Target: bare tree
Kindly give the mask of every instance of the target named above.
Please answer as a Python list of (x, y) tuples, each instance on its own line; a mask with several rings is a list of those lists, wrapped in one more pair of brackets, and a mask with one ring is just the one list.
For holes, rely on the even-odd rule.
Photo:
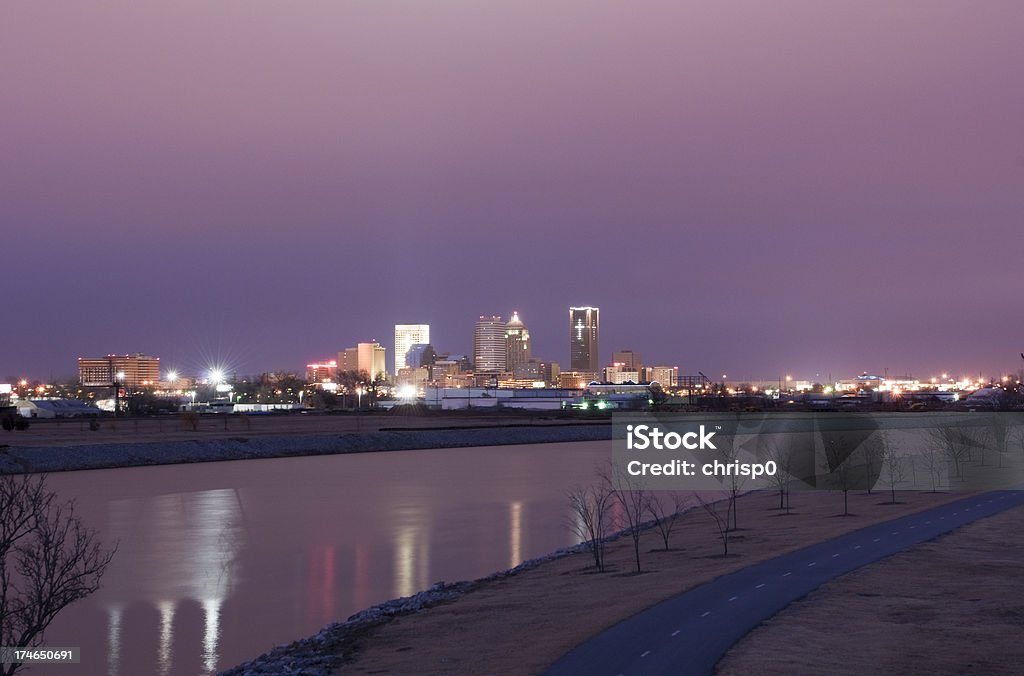
[[(708, 515), (712, 517), (718, 530), (719, 536), (723, 546), (723, 557), (728, 557), (728, 548), (730, 535), (730, 531), (729, 527), (733, 502), (731, 498), (727, 498), (723, 500), (709, 500), (704, 498), (702, 494), (696, 493), (698, 502)], [(724, 513), (722, 509), (723, 502), (725, 506)]]
[[(918, 455), (924, 468), (928, 472), (933, 494), (938, 491), (938, 481), (942, 474), (944, 463), (942, 450), (932, 442), (925, 446), (925, 450)], [(928, 430), (927, 435), (932, 436), (931, 430)]]
[(786, 444), (776, 439), (770, 439), (763, 434), (760, 442), (763, 456), (766, 460), (770, 460), (776, 464), (776, 473), (769, 476), (769, 480), (779, 495), (779, 510), (785, 509), (785, 514), (790, 515), (790, 493), (792, 483), (795, 479), (794, 468), (796, 454), (789, 435)]
[(1008, 418), (1009, 414), (999, 412), (991, 414), (990, 419), (989, 437), (998, 455), (998, 467), (1002, 468), (1004, 457), (1008, 451), (1012, 437), (1011, 431), (1012, 429)]
[(863, 470), (865, 477), (866, 493), (870, 495), (874, 486), (876, 478), (875, 471), (883, 461), (887, 450), (886, 441), (881, 432), (876, 432), (863, 441), (857, 448), (857, 455), (861, 466), (857, 470)]
[[(45, 645), (44, 632), (56, 616), (68, 605), (96, 591), (115, 550), (104, 550), (95, 532), (86, 528), (75, 514), (73, 502), (59, 503), (55, 494), (46, 489), (44, 476), (9, 476), (0, 476), (0, 645), (33, 648)], [(0, 676), (12, 676), (22, 664), (0, 664)]]
[(1009, 436), (1010, 440), (1018, 445), (1023, 455), (1024, 453), (1024, 426), (1014, 426)]
[(681, 513), (689, 507), (690, 494), (677, 491), (669, 492), (657, 491), (650, 494), (648, 498), (646, 508), (654, 523), (654, 527), (662, 539), (665, 551), (669, 551), (671, 535), (677, 524)]
[(832, 488), (839, 490), (843, 493), (844, 507), (843, 516), (849, 516), (848, 501), (848, 493), (854, 486), (854, 475), (848, 439), (841, 435), (837, 435), (824, 440), (824, 447), (826, 462), (824, 468), (828, 473), (827, 478)]
[(647, 494), (640, 483), (633, 481), (631, 477), (623, 474), (613, 475), (609, 469), (599, 471), (600, 480), (609, 486), (619, 507), (620, 522), (619, 527), (629, 533), (633, 544), (636, 572), (641, 573), (640, 550), (640, 540), (643, 530), (644, 518), (648, 509), (648, 503)]
[(881, 475), (890, 490), (891, 497), (890, 504), (896, 504), (895, 489), (897, 485), (904, 483), (906, 476), (908, 457), (894, 448), (883, 435), (880, 443), (882, 464)]
[(971, 444), (959, 426), (952, 422), (946, 422), (928, 429), (929, 441), (945, 455), (948, 460), (953, 463), (956, 477), (963, 478), (963, 466), (970, 456)]
[[(725, 525), (732, 530), (738, 530), (737, 513), (737, 499), (747, 478), (731, 472), (726, 478), (725, 486), (729, 493), (731, 521), (731, 527), (728, 521)], [(721, 462), (726, 465), (732, 465), (739, 457), (740, 450), (736, 444), (736, 439), (734, 435), (730, 440), (722, 444), (718, 451)]]
[(601, 481), (588, 486), (576, 486), (567, 493), (572, 517), (569, 528), (586, 546), (594, 558), (595, 566), (600, 573), (605, 570), (605, 540), (611, 534), (612, 522), (612, 506), (614, 502), (614, 494), (608, 482)]

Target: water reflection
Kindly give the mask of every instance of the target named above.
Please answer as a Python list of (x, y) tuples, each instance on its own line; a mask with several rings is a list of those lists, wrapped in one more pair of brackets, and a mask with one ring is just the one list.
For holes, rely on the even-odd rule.
[(335, 545), (314, 547), (308, 563), (308, 569), (306, 575), (306, 621), (310, 624), (325, 624), (335, 619), (335, 581), (336, 577), (335, 558)]
[(523, 503), (516, 501), (510, 502), (510, 542), (509, 546), (510, 556), (508, 566), (510, 568), (514, 567), (523, 561), (522, 554), (522, 517)]
[(118, 606), (112, 606), (108, 608), (108, 628), (109, 674), (117, 674), (120, 661), (121, 649), (121, 629), (122, 609)]
[(159, 673), (163, 675), (169, 674), (171, 670), (171, 650), (173, 643), (173, 622), (175, 610), (175, 604), (171, 601), (163, 601), (158, 604), (160, 615), (160, 633), (159, 648), (157, 662)]
[[(565, 526), (570, 519), (564, 495), (566, 487), (591, 481), (595, 461), (608, 453), (607, 445), (582, 443), (301, 458), (68, 473), (50, 476), (50, 485), (64, 497), (75, 499), (81, 516), (109, 544), (118, 541), (118, 550), (98, 593), (61, 613), (47, 634), (50, 645), (81, 645), (82, 659), (75, 676), (146, 674), (172, 675), (206, 673), (244, 662), (279, 644), (313, 634), (324, 625), (391, 597), (412, 595), (439, 580), (455, 581), (485, 575), (566, 545), (572, 539)], [(38, 665), (32, 673), (44, 676), (63, 673), (57, 665)]]
[(409, 596), (429, 586), (429, 564), (428, 533), (423, 529), (408, 524), (397, 527), (394, 542), (395, 560), (394, 565), (395, 574), (394, 587), (394, 595), (400, 597)]
[[(209, 673), (217, 667), (221, 607), (231, 591), (243, 535), (240, 501), (234, 489), (217, 489), (110, 501), (108, 508), (108, 530), (120, 546), (107, 579), (115, 578), (118, 582), (110, 587), (107, 596), (121, 603), (110, 607), (108, 675), (120, 674), (121, 626), (124, 606), (141, 600), (159, 611), (159, 640), (154, 662), (160, 674), (172, 674), (175, 612), (176, 603), (188, 599), (199, 602), (203, 608), (204, 624), (201, 654), (204, 670)], [(126, 558), (146, 565), (125, 565)]]
[(205, 629), (203, 639), (203, 660), (205, 671), (208, 673), (214, 670), (218, 662), (217, 648), (220, 632), (220, 612), (222, 600), (217, 597), (203, 600), (203, 610), (205, 618)]

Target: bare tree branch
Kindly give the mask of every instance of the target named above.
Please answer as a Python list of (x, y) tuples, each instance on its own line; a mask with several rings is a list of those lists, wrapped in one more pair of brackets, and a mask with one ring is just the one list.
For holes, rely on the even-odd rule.
[[(73, 502), (59, 503), (53, 493), (47, 490), (44, 476), (1, 476), (0, 481), (0, 645), (29, 648), (44, 645), (44, 632), (56, 616), (68, 605), (96, 591), (117, 547), (108, 551), (101, 546), (95, 532), (85, 527), (74, 511)], [(12, 676), (22, 664), (0, 664), (0, 676)]]

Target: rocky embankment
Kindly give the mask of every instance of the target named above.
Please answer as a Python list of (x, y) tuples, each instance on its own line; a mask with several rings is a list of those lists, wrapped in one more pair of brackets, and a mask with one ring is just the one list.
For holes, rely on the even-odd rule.
[[(515, 567), (477, 580), (452, 583), (437, 582), (429, 589), (411, 596), (390, 600), (357, 613), (344, 622), (330, 624), (315, 635), (272, 650), (250, 661), (222, 672), (218, 676), (276, 676), (282, 674), (309, 676), (327, 676), (336, 670), (354, 651), (357, 644), (370, 630), (398, 616), (416, 613), (436, 605), (454, 600), (465, 593), (491, 581), (511, 577), (546, 562), (566, 556), (586, 551), (585, 544), (563, 549), (544, 556), (526, 561)], [(613, 540), (623, 535), (619, 533), (608, 539)]]
[(559, 424), (382, 431), (338, 434), (238, 437), (202, 440), (40, 447), (0, 446), (0, 474), (48, 472), (185, 463), (384, 451), (583, 441), (611, 440), (611, 424)]

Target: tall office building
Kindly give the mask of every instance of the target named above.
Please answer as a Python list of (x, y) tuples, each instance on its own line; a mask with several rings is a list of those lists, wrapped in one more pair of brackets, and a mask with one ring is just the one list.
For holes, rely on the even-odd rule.
[(612, 361), (612, 365), (620, 365), (625, 371), (640, 371), (644, 368), (640, 354), (632, 350), (622, 350), (613, 352)]
[(385, 355), (386, 351), (384, 347), (375, 342), (366, 342), (357, 344), (358, 366), (358, 370), (366, 372), (371, 380), (375, 380), (379, 374), (386, 374)]
[(475, 325), (473, 339), (473, 354), (474, 372), (479, 373), (501, 373), (506, 371), (505, 324), (501, 316), (494, 315), (492, 316), (480, 316)]
[(585, 307), (570, 307), (569, 312), (570, 344), (570, 367), (572, 371), (597, 373), (600, 371), (599, 360), (599, 308), (595, 307), (583, 306)]
[(504, 332), (505, 350), (505, 371), (515, 372), (517, 368), (527, 363), (531, 357), (531, 351), (529, 331), (519, 317), (515, 310), (511, 319), (506, 323)]
[(395, 353), (395, 365), (394, 372), (397, 376), (399, 369), (407, 366), (406, 357), (409, 350), (413, 345), (430, 343), (430, 327), (426, 324), (396, 324), (395, 329), (394, 347)]
[(337, 369), (339, 373), (344, 372), (359, 371), (358, 354), (358, 347), (350, 347), (338, 353), (337, 364)]
[(129, 389), (153, 385), (160, 381), (160, 358), (137, 353), (127, 355), (110, 355), (100, 358), (78, 358), (80, 384), (84, 386), (110, 386), (116, 382)]

